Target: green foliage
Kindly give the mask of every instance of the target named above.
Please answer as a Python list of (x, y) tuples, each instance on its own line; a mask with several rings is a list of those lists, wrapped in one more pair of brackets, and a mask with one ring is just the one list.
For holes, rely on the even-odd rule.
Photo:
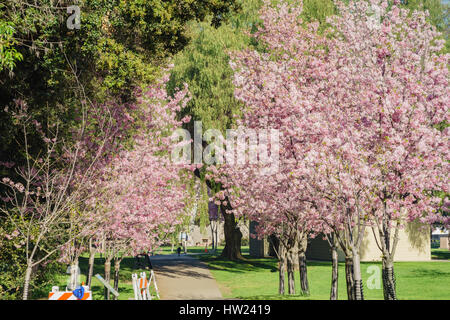
[(13, 70), (16, 64), (16, 61), (22, 61), (23, 57), (22, 54), (17, 51), (13, 46), (18, 42), (13, 38), (15, 30), (14, 26), (11, 22), (7, 22), (0, 20), (0, 72), (5, 68), (11, 71)]
[[(0, 154), (3, 161), (13, 161), (20, 165), (23, 161), (23, 155), (16, 150), (16, 143), (22, 141), (19, 131), (13, 124), (10, 114), (3, 110), (14, 108), (16, 98), (27, 102), (31, 115), (43, 125), (44, 133), (48, 125), (59, 120), (63, 125), (58, 129), (64, 138), (70, 138), (70, 128), (77, 125), (77, 117), (80, 113), (80, 100), (88, 100), (100, 103), (112, 101), (123, 102), (133, 102), (135, 89), (147, 85), (160, 76), (162, 67), (166, 65), (168, 58), (183, 48), (190, 41), (185, 27), (190, 20), (201, 20), (210, 14), (212, 23), (217, 26), (239, 7), (235, 1), (206, 0), (202, 2), (187, 0), (82, 0), (66, 3), (42, 0), (34, 4), (21, 0), (11, 0), (0, 3), (0, 42), (1, 48), (0, 89)], [(67, 5), (78, 4), (81, 12), (81, 29), (69, 30), (66, 23), (70, 15), (66, 10)], [(42, 143), (32, 131), (29, 141), (32, 147), (32, 155), (42, 151)], [(2, 174), (14, 174), (3, 168)], [(8, 76), (13, 66), (15, 75)]]
[(229, 65), (229, 51), (241, 50), (251, 45), (250, 39), (243, 31), (252, 28), (258, 21), (258, 9), (261, 1), (254, 0), (250, 1), (241, 1), (242, 12), (234, 16), (217, 28), (211, 26), (211, 20), (201, 23), (193, 23), (189, 25), (192, 39), (190, 44), (174, 58), (174, 67), (168, 87), (169, 92), (173, 92), (175, 88), (186, 82), (188, 85), (193, 98), (183, 112), (182, 116), (187, 114), (192, 115), (192, 120), (186, 127), (193, 132), (193, 121), (202, 121), (203, 130), (214, 128), (220, 130), (223, 134), (226, 129), (231, 127), (234, 122), (233, 115), (239, 115), (243, 105), (234, 98), (234, 87), (232, 83), (233, 72)]
[(322, 25), (326, 25), (326, 18), (336, 13), (336, 9), (333, 0), (303, 0), (303, 10), (302, 14), (304, 19), (309, 22), (314, 21), (318, 21)]
[[(23, 282), (26, 266), (26, 252), (25, 243), (22, 238), (15, 230), (14, 224), (3, 218), (0, 222), (0, 300), (16, 300), (22, 298), (23, 288)], [(51, 262), (44, 265), (35, 266), (29, 287), (35, 296), (42, 295), (42, 288), (51, 284), (55, 279), (55, 274), (62, 271), (62, 266), (56, 262)], [(51, 248), (51, 243), (47, 243), (47, 248)], [(15, 222), (20, 224), (20, 221)]]

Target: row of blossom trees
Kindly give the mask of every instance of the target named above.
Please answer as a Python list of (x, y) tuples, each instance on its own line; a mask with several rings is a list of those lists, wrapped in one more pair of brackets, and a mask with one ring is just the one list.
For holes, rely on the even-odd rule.
[(384, 299), (396, 299), (395, 279), (393, 265), (399, 230), (412, 220), (427, 224), (441, 220), (438, 213), (443, 199), (433, 196), (433, 189), (448, 192), (448, 129), (438, 130), (448, 119), (449, 92), (448, 81), (448, 54), (441, 54), (444, 43), (439, 34), (427, 21), (427, 12), (412, 12), (398, 7), (399, 1), (363, 1), (337, 2), (338, 14), (328, 18), (326, 31), (320, 30), (317, 22), (306, 23), (299, 18), (303, 8), (300, 1), (293, 4), (281, 1), (276, 7), (266, 0), (261, 12), (262, 25), (253, 36), (264, 46), (264, 52), (245, 50), (232, 54), (237, 98), (247, 105), (240, 125), (252, 128), (272, 128), (281, 131), (279, 171), (262, 174), (262, 164), (226, 165), (211, 168), (211, 173), (222, 185), (222, 192), (216, 195), (217, 201), (225, 201), (235, 215), (247, 215), (258, 223), (257, 236), (276, 235), (279, 240), (280, 274), (280, 293), (284, 293), (284, 262), (287, 258), (289, 293), (294, 293), (293, 264), (294, 251), (299, 260), (302, 293), (308, 293), (304, 254), (308, 237), (323, 233), (330, 242), (333, 254), (333, 276), (331, 298), (337, 299), (337, 246), (345, 253), (348, 299), (364, 299), (360, 265), (360, 249), (367, 230), (372, 230), (382, 258)]
[[(139, 133), (134, 136), (132, 148), (124, 150), (116, 155), (109, 164), (102, 169), (101, 178), (96, 181), (91, 181), (92, 197), (88, 200), (88, 205), (95, 210), (95, 214), (88, 216), (88, 225), (100, 227), (101, 233), (96, 232), (90, 235), (96, 242), (99, 247), (110, 248), (105, 253), (105, 279), (109, 281), (111, 259), (114, 259), (114, 287), (118, 289), (120, 263), (125, 256), (134, 255), (154, 250), (175, 230), (175, 226), (182, 222), (182, 215), (188, 205), (188, 193), (183, 181), (184, 177), (183, 170), (190, 167), (174, 164), (169, 157), (171, 141), (171, 133), (182, 125), (182, 121), (188, 121), (188, 117), (179, 122), (176, 117), (178, 111), (185, 106), (189, 98), (187, 87), (170, 98), (166, 92), (165, 88), (168, 78), (167, 74), (157, 85), (149, 89), (140, 98), (139, 105), (143, 106), (141, 120), (144, 125), (140, 128)], [(91, 250), (91, 256), (95, 254), (95, 250)], [(107, 291), (106, 299), (110, 299)], [(88, 280), (93, 276), (89, 273)]]
[[(23, 299), (28, 299), (32, 272), (60, 254), (60, 260), (70, 264), (73, 270), (78, 269), (78, 259), (87, 249), (90, 253), (88, 276), (88, 286), (92, 277), (94, 257), (97, 251), (105, 255), (105, 277), (109, 282), (111, 259), (115, 261), (115, 287), (118, 288), (120, 262), (125, 255), (145, 253), (159, 245), (180, 221), (188, 200), (183, 173), (191, 167), (173, 164), (169, 158), (170, 134), (189, 118), (178, 121), (177, 114), (186, 104), (189, 99), (187, 87), (176, 92), (172, 98), (165, 91), (168, 75), (144, 92), (137, 95), (137, 102), (133, 104), (112, 104), (96, 105), (83, 99), (78, 123), (73, 129), (71, 141), (58, 136), (57, 124), (46, 125), (46, 130), (34, 120), (26, 105), (19, 100), (15, 116), (18, 124), (22, 126), (24, 134), (23, 148), (27, 158), (26, 166), (17, 166), (17, 178), (2, 178), (7, 191), (2, 198), (4, 204), (1, 209), (14, 227), (13, 237), (26, 249), (27, 268), (24, 277)], [(41, 134), (47, 149), (43, 154), (34, 154), (27, 143), (31, 125)], [(71, 287), (76, 285), (76, 272), (72, 272)], [(8, 238), (13, 238), (8, 234), (3, 234)]]

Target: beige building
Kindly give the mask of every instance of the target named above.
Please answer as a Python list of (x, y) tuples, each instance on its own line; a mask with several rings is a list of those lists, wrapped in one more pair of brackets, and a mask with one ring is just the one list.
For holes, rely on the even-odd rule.
[(447, 235), (445, 236), (440, 237), (440, 249), (445, 249), (450, 250), (449, 240), (449, 236)]

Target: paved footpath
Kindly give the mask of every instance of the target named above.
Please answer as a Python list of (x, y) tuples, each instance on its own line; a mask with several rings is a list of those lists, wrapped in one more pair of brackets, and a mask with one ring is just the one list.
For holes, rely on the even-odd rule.
[(171, 255), (155, 255), (150, 257), (155, 274), (160, 296), (162, 300), (186, 300), (219, 299), (223, 299), (221, 293), (215, 280), (208, 269), (207, 264), (191, 256), (183, 254), (179, 256), (176, 254)]

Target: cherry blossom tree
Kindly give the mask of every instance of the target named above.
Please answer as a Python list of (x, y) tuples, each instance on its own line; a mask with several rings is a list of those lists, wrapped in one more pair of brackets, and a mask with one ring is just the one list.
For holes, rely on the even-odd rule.
[[(335, 94), (345, 98), (339, 100), (339, 108), (344, 108), (347, 122), (352, 131), (353, 139), (359, 147), (359, 157), (365, 160), (369, 181), (364, 181), (371, 193), (366, 204), (366, 211), (372, 212), (371, 222), (377, 244), (382, 254), (384, 295), (386, 299), (396, 299), (395, 281), (393, 265), (399, 230), (408, 222), (417, 221), (428, 224), (440, 219), (438, 212), (441, 199), (432, 196), (432, 190), (448, 191), (448, 129), (438, 130), (437, 125), (448, 121), (449, 90), (448, 83), (449, 54), (440, 54), (446, 41), (439, 39), (440, 33), (425, 20), (429, 12), (416, 11), (412, 12), (398, 7), (399, 1), (395, 1), (390, 7), (386, 1), (354, 2), (339, 5), (340, 14), (330, 20), (333, 32), (338, 35), (330, 46), (330, 60), (339, 61), (333, 82), (340, 84)], [(370, 14), (374, 7), (378, 9), (379, 23), (375, 25)]]
[[(115, 125), (110, 113), (104, 113), (102, 117), (102, 127), (97, 127), (98, 136), (97, 141), (98, 147), (87, 152), (83, 145), (86, 140), (87, 127), (96, 127), (92, 121), (91, 115), (97, 111), (97, 105), (82, 100), (80, 110), (81, 118), (78, 126), (73, 128), (73, 140), (61, 138), (59, 130), (59, 123), (48, 124), (45, 132), (42, 124), (36, 121), (25, 102), (17, 100), (17, 109), (11, 111), (18, 124), (22, 128), (23, 140), (20, 147), (26, 157), (26, 163), (22, 166), (16, 165), (16, 177), (3, 177), (1, 182), (7, 188), (2, 198), (3, 204), (0, 210), (10, 221), (14, 225), (22, 246), (24, 246), (27, 264), (24, 277), (23, 292), (23, 300), (28, 299), (30, 282), (34, 268), (43, 265), (62, 249), (70, 246), (83, 231), (81, 227), (82, 218), (87, 212), (84, 203), (88, 197), (86, 187), (87, 183), (95, 174), (95, 168), (98, 161), (106, 151), (105, 146), (112, 139), (111, 130)], [(34, 151), (28, 143), (29, 136), (32, 131), (36, 131), (43, 142), (44, 147), (39, 154)], [(80, 255), (80, 250), (71, 250), (65, 254), (72, 257)], [(85, 170), (79, 171), (80, 166)]]
[[(304, 27), (299, 17), (303, 8), (282, 4), (275, 9), (267, 2), (261, 12), (263, 26), (253, 35), (267, 47), (267, 53), (246, 50), (232, 54), (233, 61), (231, 65), (235, 72), (235, 96), (247, 105), (242, 119), (237, 125), (257, 131), (261, 129), (258, 139), (259, 164), (246, 163), (242, 166), (234, 163), (227, 163), (218, 170), (212, 173), (226, 191), (217, 195), (218, 199), (230, 204), (237, 216), (246, 215), (259, 223), (257, 228), (259, 236), (276, 234), (280, 242), (279, 256), (282, 261), (286, 250), (288, 277), (288, 292), (294, 294), (294, 281), (293, 276), (294, 256), (299, 262), (302, 293), (309, 294), (306, 273), (306, 263), (305, 254), (308, 235), (313, 231), (313, 227), (319, 220), (310, 195), (311, 189), (301, 176), (292, 175), (296, 169), (304, 166), (303, 158), (306, 153), (301, 149), (307, 147), (307, 140), (299, 139), (298, 134), (304, 127), (309, 127), (308, 119), (302, 116), (311, 112), (306, 110), (320, 89), (323, 76), (321, 57), (325, 56), (324, 51), (320, 46), (326, 40), (317, 34), (317, 22)], [(263, 158), (269, 158), (267, 148), (276, 143), (280, 151), (279, 171), (264, 165)], [(280, 141), (269, 141), (266, 133), (268, 129), (280, 131)], [(311, 131), (311, 137), (321, 133)], [(284, 270), (280, 269), (280, 276), (284, 275)], [(237, 145), (238, 149), (246, 147)], [(305, 86), (298, 85), (306, 82)]]
[[(346, 255), (348, 299), (364, 299), (360, 265), (360, 248), (368, 227), (378, 232), (378, 243), (383, 254), (383, 267), (385, 295), (387, 299), (396, 298), (392, 266), (398, 230), (410, 221), (430, 222), (439, 218), (436, 214), (438, 199), (428, 196), (432, 189), (446, 190), (448, 150), (446, 141), (448, 130), (439, 131), (434, 126), (447, 120), (448, 92), (448, 56), (438, 54), (444, 41), (436, 39), (439, 35), (425, 20), (425, 13), (411, 13), (397, 8), (395, 2), (389, 9), (386, 1), (351, 1), (347, 4), (338, 3), (339, 14), (327, 20), (332, 25), (324, 37), (319, 34), (317, 23), (303, 24), (300, 18), (301, 4), (289, 5), (284, 2), (273, 8), (267, 1), (262, 11), (263, 26), (254, 35), (266, 48), (264, 54), (248, 50), (235, 53), (232, 66), (235, 71), (236, 97), (247, 105), (242, 124), (251, 128), (274, 127), (282, 132), (280, 171), (263, 179), (257, 179), (258, 166), (223, 166), (218, 173), (226, 192), (218, 195), (219, 200), (230, 202), (235, 212), (259, 217), (261, 233), (282, 232), (278, 229), (284, 223), (282, 215), (293, 210), (298, 217), (307, 216), (310, 230), (316, 221), (320, 221), (333, 236)], [(375, 12), (379, 12), (381, 20), (377, 22)], [(390, 238), (394, 231), (394, 241)]]
[[(105, 261), (105, 279), (109, 281), (111, 259), (115, 260), (115, 286), (118, 287), (118, 280), (120, 264), (124, 256), (137, 254), (151, 251), (158, 247), (182, 220), (181, 216), (184, 212), (188, 199), (187, 189), (183, 182), (186, 177), (182, 174), (192, 167), (185, 165), (177, 164), (170, 159), (171, 143), (171, 133), (178, 128), (190, 118), (185, 118), (180, 121), (176, 119), (178, 111), (185, 106), (189, 98), (187, 87), (177, 92), (173, 97), (169, 97), (164, 89), (169, 76), (166, 76), (154, 86), (149, 88), (140, 97), (138, 102), (144, 124), (134, 136), (132, 146), (123, 150), (111, 159), (110, 163), (103, 168), (101, 178), (93, 182), (92, 190), (96, 190), (95, 195), (90, 200), (89, 205), (95, 209), (87, 222), (91, 225), (96, 225), (97, 232), (101, 234), (99, 241), (104, 244)], [(106, 300), (110, 296), (106, 291)]]

